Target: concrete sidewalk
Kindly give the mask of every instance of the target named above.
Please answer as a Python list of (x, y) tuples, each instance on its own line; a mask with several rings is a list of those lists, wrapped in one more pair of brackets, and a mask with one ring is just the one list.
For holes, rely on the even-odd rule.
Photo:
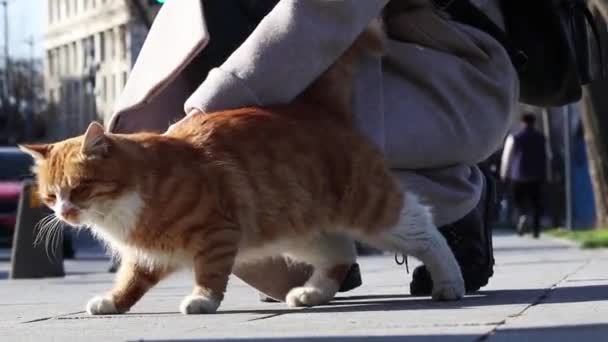
[[(226, 299), (217, 314), (201, 316), (184, 316), (176, 312), (180, 301), (190, 290), (190, 274), (178, 274), (151, 291), (130, 313), (119, 316), (90, 317), (82, 309), (89, 298), (110, 288), (113, 276), (104, 272), (108, 261), (91, 259), (66, 262), (67, 278), (32, 280), (0, 280), (0, 341), (46, 341), (213, 340), (239, 338), (256, 341), (272, 338), (291, 341), (313, 340), (318, 341), (472, 341), (476, 340), (503, 341), (608, 341), (608, 251), (583, 251), (569, 243), (547, 238), (536, 240), (500, 234), (495, 239), (497, 265), (490, 285), (481, 292), (454, 303), (436, 303), (427, 298), (410, 297), (407, 284), (411, 280), (402, 267), (395, 266), (392, 256), (362, 258), (360, 262), (365, 286), (340, 296), (331, 305), (309, 309), (289, 310), (282, 304), (258, 303), (257, 293), (236, 279), (232, 279)], [(8, 262), (0, 262), (0, 277), (7, 269)]]

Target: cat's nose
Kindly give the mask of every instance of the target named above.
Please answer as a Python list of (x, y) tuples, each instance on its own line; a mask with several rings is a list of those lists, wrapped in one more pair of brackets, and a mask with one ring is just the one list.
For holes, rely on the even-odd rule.
[(61, 216), (65, 217), (67, 219), (75, 218), (78, 214), (78, 210), (76, 208), (72, 207), (63, 207), (61, 211)]

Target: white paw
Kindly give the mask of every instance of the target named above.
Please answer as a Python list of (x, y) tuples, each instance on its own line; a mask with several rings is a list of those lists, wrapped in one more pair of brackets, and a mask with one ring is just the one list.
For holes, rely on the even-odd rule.
[(460, 280), (446, 282), (442, 282), (438, 284), (433, 287), (432, 296), (433, 299), (439, 301), (452, 301), (460, 299), (465, 295), (465, 287), (463, 279), (458, 279)]
[(212, 313), (216, 312), (220, 304), (218, 300), (200, 295), (190, 295), (183, 299), (180, 305), (180, 312), (184, 314), (201, 314)]
[(312, 306), (320, 305), (329, 303), (335, 294), (335, 292), (324, 290), (320, 288), (313, 287), (307, 286), (297, 287), (290, 290), (286, 296), (285, 302), (291, 307)]
[(91, 315), (104, 315), (117, 314), (124, 313), (117, 309), (112, 298), (99, 296), (97, 296), (88, 301), (86, 308), (87, 313)]

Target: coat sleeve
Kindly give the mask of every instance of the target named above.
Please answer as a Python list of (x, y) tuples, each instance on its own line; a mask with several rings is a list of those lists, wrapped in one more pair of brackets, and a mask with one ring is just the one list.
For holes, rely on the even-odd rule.
[(286, 103), (292, 100), (304, 90), (344, 52), (375, 17), (379, 15), (389, 0), (281, 0), (276, 6), (262, 21), (246, 41), (219, 67), (212, 70), (204, 81), (185, 103), (186, 112), (197, 109), (207, 112), (253, 105), (265, 105)]

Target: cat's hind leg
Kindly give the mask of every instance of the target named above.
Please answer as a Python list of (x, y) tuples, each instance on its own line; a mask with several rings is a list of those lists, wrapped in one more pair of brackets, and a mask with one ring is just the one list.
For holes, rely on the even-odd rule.
[(465, 292), (464, 281), (458, 264), (445, 239), (434, 225), (430, 209), (419, 201), (418, 197), (410, 193), (405, 193), (405, 200), (399, 223), (394, 227), (379, 234), (362, 235), (361, 240), (384, 250), (413, 256), (425, 264), (431, 275), (434, 286), (432, 293), (433, 298), (437, 300), (455, 300), (463, 297)]
[(355, 262), (356, 252), (353, 241), (349, 238), (345, 236), (336, 234), (322, 234), (314, 238), (302, 241), (289, 246), (289, 251), (284, 254), (291, 259), (307, 263), (313, 266), (313, 271), (311, 277), (301, 286), (291, 289), (286, 296), (285, 301), (290, 307), (309, 306), (313, 306), (325, 304), (331, 301), (339, 289), (340, 285), (349, 269), (351, 265)]

